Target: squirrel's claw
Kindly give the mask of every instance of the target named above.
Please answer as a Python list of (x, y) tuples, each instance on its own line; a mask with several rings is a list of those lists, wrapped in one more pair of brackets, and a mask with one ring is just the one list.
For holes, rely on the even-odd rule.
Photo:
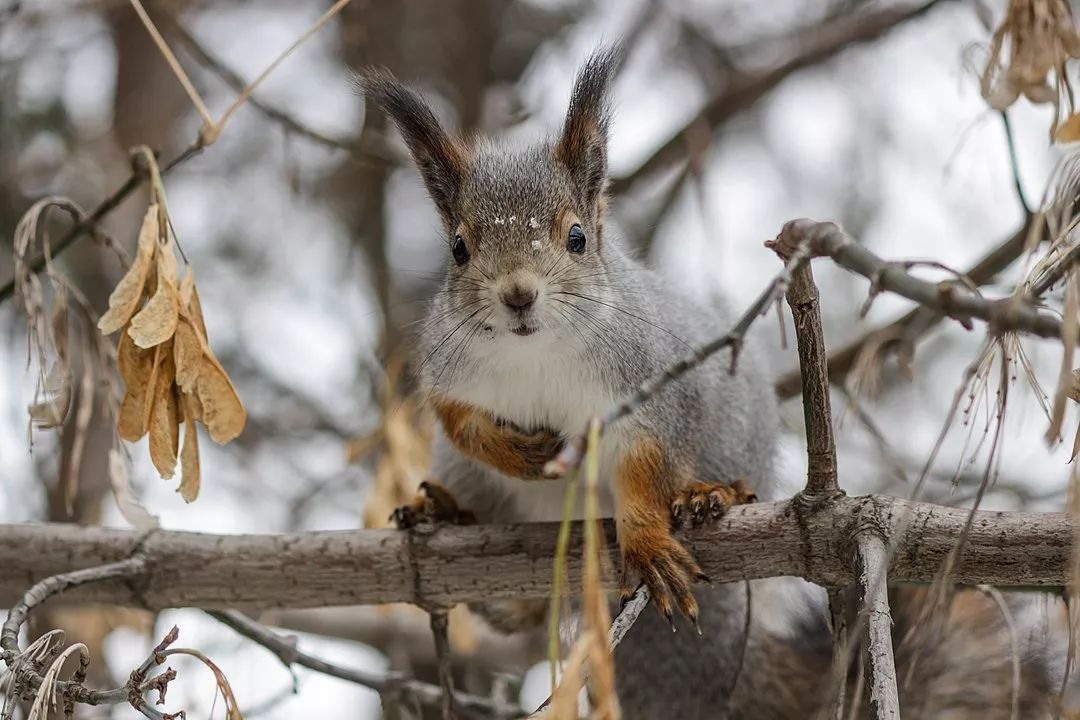
[(400, 529), (410, 529), (424, 523), (435, 524), (473, 525), (477, 522), (474, 513), (461, 509), (452, 494), (443, 486), (435, 482), (425, 481), (420, 484), (416, 497), (408, 504), (395, 509), (389, 519)]
[(646, 585), (659, 612), (675, 627), (673, 619), (676, 610), (696, 624), (698, 605), (691, 588), (693, 579), (701, 575), (701, 570), (688, 551), (668, 533), (644, 530), (621, 537), (623, 574), (620, 590), (623, 598), (629, 598), (633, 593), (638, 577)]
[(756, 502), (756, 495), (743, 480), (737, 480), (731, 484), (696, 482), (690, 483), (680, 488), (671, 505), (671, 517), (674, 528), (683, 527), (689, 523), (695, 526), (701, 525), (707, 520), (716, 520), (722, 517), (732, 505)]

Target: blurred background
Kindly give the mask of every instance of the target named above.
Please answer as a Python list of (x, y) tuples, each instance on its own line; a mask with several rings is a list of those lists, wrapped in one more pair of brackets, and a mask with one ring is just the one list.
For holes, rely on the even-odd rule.
[[(1015, 180), (1035, 207), (1062, 152), (1048, 141), (1051, 109), (1021, 101), (1009, 110), (1019, 175), (1014, 176), (1002, 118), (979, 97), (979, 78), (992, 28), (1004, 15), (1005, 1), (721, 0), (354, 0), (274, 71), (211, 146), (177, 167), (164, 180), (175, 231), (197, 274), (210, 340), (250, 412), (245, 433), (225, 448), (203, 440), (201, 497), (188, 506), (151, 466), (144, 441), (133, 448), (132, 486), (165, 528), (226, 533), (352, 528), (379, 523), (424, 473), (424, 416), (401, 400), (410, 387), (399, 366), (446, 261), (438, 220), (398, 138), (354, 90), (353, 70), (381, 63), (422, 89), (449, 127), (532, 140), (558, 130), (575, 69), (597, 44), (623, 39), (631, 49), (613, 90), (611, 230), (656, 270), (702, 300), (720, 292), (741, 308), (768, 282), (779, 263), (761, 244), (794, 217), (833, 219), (885, 258), (929, 259), (965, 269), (1024, 226)], [(131, 175), (130, 148), (143, 143), (172, 159), (196, 138), (200, 119), (129, 3), (121, 0), (0, 0), (0, 284), (12, 278), (11, 247), (16, 222), (34, 200), (53, 193), (93, 209)], [(10, 297), (0, 307), (0, 522), (71, 522), (126, 527), (109, 486), (107, 456), (115, 438), (102, 387), (74, 392), (73, 408), (93, 407), (80, 462), (71, 463), (74, 429), (27, 431), (37, 368), (28, 365), (25, 320)], [(841, 483), (850, 492), (909, 493), (934, 444), (964, 370), (984, 335), (942, 324), (918, 344), (909, 376), (893, 359), (838, 386), (832, 403), (840, 425)], [(106, 608), (74, 608), (42, 613), (35, 628), (61, 626), (91, 646), (97, 683), (123, 678), (169, 625), (180, 624), (185, 644), (201, 649), (224, 669), (247, 717), (382, 717), (377, 694), (299, 669), (296, 683), (272, 655), (192, 609), (151, 615)], [(215, 116), (330, 5), (276, 0), (166, 1), (144, 4)], [(344, 608), (268, 615), (262, 619), (300, 634), (303, 648), (346, 665), (398, 669), (433, 679), (433, 652), (424, 617), (406, 609)], [(982, 505), (991, 508), (1062, 509), (1070, 471), (1067, 447), (1048, 448), (1037, 394), (1022, 380), (1012, 396), (995, 486)], [(499, 639), (461, 615), (454, 626), (455, 670), (463, 687), (535, 705), (547, 692), (542, 643), (535, 638)], [(884, 295), (860, 318), (868, 284), (822, 262), (816, 266), (830, 348), (838, 348), (910, 309), (903, 301)], [(969, 505), (985, 469), (984, 414), (948, 435), (926, 491), (941, 502)], [(123, 269), (112, 252), (85, 236), (58, 258), (58, 266), (100, 311)], [(168, 705), (202, 718), (215, 706), (210, 674), (192, 667), (170, 688)], [(802, 410), (797, 397), (785, 400), (782, 475), (789, 492), (802, 485)], [(149, 196), (142, 187), (103, 220), (100, 228), (130, 252)], [(1037, 341), (1024, 341), (1034, 373), (1053, 391), (1061, 352)], [(760, 321), (777, 378), (798, 365), (771, 316)], [(1022, 258), (983, 290), (990, 295), (1007, 294), (1024, 273)], [(132, 717), (133, 709), (79, 709), (84, 717)], [(69, 225), (59, 215), (45, 228), (55, 240)], [(77, 491), (70, 509), (61, 497), (70, 481)]]

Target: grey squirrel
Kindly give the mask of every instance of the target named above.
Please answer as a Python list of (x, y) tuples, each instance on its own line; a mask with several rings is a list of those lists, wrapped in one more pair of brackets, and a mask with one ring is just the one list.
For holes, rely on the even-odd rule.
[[(483, 139), (468, 142), (449, 136), (423, 98), (382, 69), (369, 69), (360, 76), (365, 93), (399, 128), (440, 216), (447, 249), (447, 273), (420, 331), (417, 370), (442, 426), (434, 441), (433, 483), (426, 484), (416, 502), (394, 513), (403, 528), (427, 518), (458, 523), (502, 523), (559, 520), (566, 482), (544, 479), (541, 468), (589, 421), (699, 344), (730, 329), (727, 306), (701, 307), (630, 256), (604, 228), (610, 84), (618, 51), (603, 48), (588, 59), (578, 74), (562, 130), (556, 140), (518, 148)], [(776, 443), (780, 433), (775, 396), (763, 369), (762, 350), (751, 336), (740, 351), (736, 374), (729, 373), (729, 357), (715, 355), (607, 431), (601, 444), (602, 514), (615, 518), (620, 547), (624, 598), (643, 580), (660, 612), (644, 614), (616, 651), (617, 686), (625, 718), (807, 718), (819, 711), (828, 699), (831, 646), (820, 608), (809, 606), (787, 613), (796, 619), (783, 629), (758, 621), (745, 633), (749, 585), (710, 586), (691, 555), (671, 534), (677, 524), (709, 522), (733, 504), (774, 496)], [(915, 673), (905, 685), (905, 718), (1009, 718), (1010, 656), (1000, 619), (967, 593), (960, 594), (986, 624), (966, 644), (982, 649), (977, 672), (949, 661), (955, 632), (946, 630), (922, 645)], [(546, 620), (545, 601), (517, 601), (469, 605), (498, 629), (509, 632), (532, 629)], [(1046, 706), (1038, 668), (1024, 664), (1022, 717), (1044, 717)], [(776, 582), (753, 583), (753, 617), (785, 603)], [(894, 610), (899, 631), (921, 602), (921, 592), (896, 592)], [(676, 612), (701, 627), (673, 633)]]

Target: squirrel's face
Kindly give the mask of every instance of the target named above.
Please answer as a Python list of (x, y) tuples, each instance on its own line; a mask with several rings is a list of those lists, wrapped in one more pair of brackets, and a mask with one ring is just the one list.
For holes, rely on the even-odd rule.
[(575, 322), (575, 308), (583, 294), (594, 295), (606, 279), (601, 251), (602, 228), (598, 206), (585, 204), (568, 172), (553, 155), (552, 147), (542, 146), (517, 151), (488, 145), (472, 152), (459, 196), (458, 218), (448, 235), (447, 304), (462, 311), (479, 311), (477, 319), (488, 334), (526, 337)]
[(605, 270), (601, 248), (603, 193), (607, 180), (607, 88), (618, 57), (614, 50), (594, 53), (578, 75), (562, 132), (555, 142), (515, 151), (487, 143), (468, 145), (448, 136), (423, 98), (382, 70), (367, 71), (362, 78), (363, 89), (397, 124), (443, 221), (447, 247), (447, 282), (437, 312), (445, 313), (457, 328), (474, 325), (478, 333), (524, 337), (590, 320), (576, 317), (582, 300), (604, 303)]

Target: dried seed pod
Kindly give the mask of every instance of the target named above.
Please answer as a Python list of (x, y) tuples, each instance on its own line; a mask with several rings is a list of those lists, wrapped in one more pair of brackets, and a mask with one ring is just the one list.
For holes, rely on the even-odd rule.
[(145, 285), (153, 263), (159, 231), (159, 216), (157, 204), (151, 204), (147, 210), (139, 233), (137, 255), (131, 267), (114, 289), (109, 298), (109, 310), (98, 320), (98, 328), (104, 334), (110, 334), (122, 328), (130, 320), (143, 296)]

